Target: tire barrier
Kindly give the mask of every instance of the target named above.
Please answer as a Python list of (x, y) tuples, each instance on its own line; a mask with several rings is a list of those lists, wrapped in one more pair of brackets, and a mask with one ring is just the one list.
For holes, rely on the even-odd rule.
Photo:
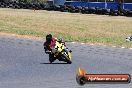
[(24, 3), (20, 2), (20, 3), (13, 1), (15, 2), (0, 2), (0, 8), (5, 8), (20, 9), (26, 9), (37, 10), (41, 10), (56, 11), (66, 12), (75, 13), (90, 14), (106, 15), (117, 16), (125, 16), (132, 17), (132, 10), (128, 10), (124, 9), (120, 11), (111, 9), (100, 8), (96, 7), (83, 7), (79, 6), (63, 5), (56, 6), (54, 5), (50, 5), (49, 7), (49, 5), (45, 3), (46, 4), (36, 3)]

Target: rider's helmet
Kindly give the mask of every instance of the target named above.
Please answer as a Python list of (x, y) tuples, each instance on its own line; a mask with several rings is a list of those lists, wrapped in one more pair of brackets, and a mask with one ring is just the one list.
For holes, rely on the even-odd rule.
[(49, 34), (47, 35), (46, 36), (46, 41), (49, 42), (52, 40), (52, 36), (53, 35)]

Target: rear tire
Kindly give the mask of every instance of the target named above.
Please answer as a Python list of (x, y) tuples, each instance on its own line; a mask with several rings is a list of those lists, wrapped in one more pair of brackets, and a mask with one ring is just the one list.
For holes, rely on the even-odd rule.
[(49, 62), (52, 63), (56, 60), (55, 59), (53, 55), (51, 54), (49, 54)]

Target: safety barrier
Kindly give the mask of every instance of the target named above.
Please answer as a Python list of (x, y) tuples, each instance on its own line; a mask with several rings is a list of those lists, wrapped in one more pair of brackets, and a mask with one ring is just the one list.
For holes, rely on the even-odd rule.
[(90, 14), (96, 14), (105, 15), (120, 16), (118, 15), (123, 16), (130, 16), (128, 17), (132, 16), (132, 10), (129, 9), (131, 7), (130, 3), (128, 7), (128, 4), (124, 4), (123, 6), (125, 6), (122, 8), (127, 8), (127, 9), (117, 10), (118, 8), (118, 3), (92, 3), (81, 2), (80, 4), (80, 2), (74, 3), (65, 3), (65, 5), (51, 5), (44, 3), (46, 4), (34, 3), (26, 3), (10, 2), (0, 2), (0, 8), (6, 8), (21, 9), (25, 9), (40, 10), (56, 11), (67, 12), (75, 13)]
[[(102, 2), (80, 2), (75, 1), (71, 2), (67, 2), (64, 4), (76, 6), (88, 7), (92, 7), (105, 8), (109, 9), (118, 10), (118, 8), (119, 4), (116, 2), (106, 2), (108, 3)], [(132, 10), (132, 3), (126, 3), (122, 4), (122, 9), (125, 9)]]

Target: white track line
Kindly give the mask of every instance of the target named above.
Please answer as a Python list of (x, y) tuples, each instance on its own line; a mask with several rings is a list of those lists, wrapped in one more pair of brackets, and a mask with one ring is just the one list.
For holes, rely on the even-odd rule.
[(71, 42), (74, 44), (76, 42)]
[(105, 46), (107, 45), (102, 45)]
[(81, 43), (82, 45), (86, 43)]
[(91, 44), (89, 45), (93, 45), (95, 44)]
[(117, 46), (113, 46), (111, 47), (115, 47)]
[(124, 48), (126, 47), (122, 47), (120, 48)]
[[(96, 44), (87, 44), (93, 46)], [(77, 42), (70, 42), (74, 44)], [(123, 49), (126, 47), (119, 47)], [(81, 43), (83, 45), (86, 43)], [(118, 47), (116, 46), (111, 46), (114, 47)], [(108, 45), (104, 45), (102, 46), (106, 46)], [(128, 48), (131, 49), (132, 51), (132, 48)]]

